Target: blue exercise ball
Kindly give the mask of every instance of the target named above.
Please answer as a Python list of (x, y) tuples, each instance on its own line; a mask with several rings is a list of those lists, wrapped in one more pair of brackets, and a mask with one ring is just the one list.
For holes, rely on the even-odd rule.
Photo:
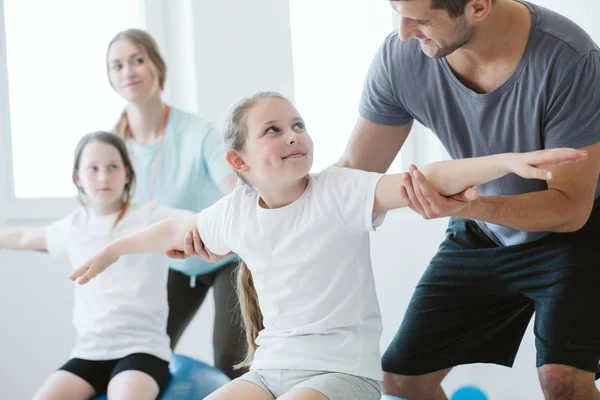
[(465, 386), (458, 389), (452, 396), (450, 400), (488, 400), (488, 397), (484, 393), (484, 392), (475, 386)]
[[(230, 379), (221, 371), (200, 361), (182, 355), (174, 354), (169, 365), (171, 378), (162, 393), (158, 399), (163, 400), (195, 400), (202, 399), (222, 386), (230, 382)], [(107, 400), (106, 394), (95, 398), (95, 400)]]

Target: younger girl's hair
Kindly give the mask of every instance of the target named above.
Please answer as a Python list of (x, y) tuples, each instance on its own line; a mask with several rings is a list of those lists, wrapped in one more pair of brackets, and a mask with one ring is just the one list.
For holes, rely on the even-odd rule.
[(134, 170), (125, 145), (122, 139), (110, 132), (100, 131), (87, 134), (81, 138), (76, 147), (74, 158), (74, 162), (72, 176), (73, 183), (78, 187), (78, 198), (81, 204), (85, 205), (83, 195), (85, 194), (83, 188), (79, 187), (76, 182), (76, 177), (79, 172), (81, 155), (85, 147), (90, 143), (96, 141), (110, 145), (116, 148), (119, 152), (123, 162), (126, 172), (129, 176), (129, 183), (126, 184), (123, 193), (123, 206), (113, 226), (116, 226), (121, 220), (125, 214), (131, 202), (133, 195), (132, 187), (134, 187), (136, 179)]
[[(239, 363), (233, 367), (237, 369), (248, 366), (252, 363), (257, 348), (256, 339), (260, 331), (264, 329), (262, 313), (260, 309), (257, 292), (256, 292), (251, 273), (244, 261), (240, 261), (237, 271), (237, 289), (242, 317), (244, 328), (245, 326), (248, 348), (246, 357)], [(238, 152), (243, 150), (247, 133), (246, 122), (246, 117), (259, 100), (271, 98), (277, 98), (290, 101), (280, 94), (275, 92), (259, 92), (254, 95), (244, 99), (237, 104), (230, 112), (225, 124), (224, 133), (224, 140), (227, 148)], [(249, 185), (249, 183), (241, 174), (236, 171), (238, 178), (245, 184)]]
[[(148, 33), (139, 29), (128, 29), (118, 33), (109, 43), (107, 50), (106, 63), (108, 75), (110, 66), (108, 58), (108, 54), (113, 44), (118, 41), (123, 39), (128, 40), (134, 44), (140, 51), (144, 51), (158, 72), (158, 81), (160, 89), (164, 91), (167, 69), (166, 63), (161, 55), (157, 44), (153, 37)], [(127, 119), (127, 115), (126, 110), (123, 110), (117, 122), (113, 128), (114, 133), (125, 139), (126, 135)]]

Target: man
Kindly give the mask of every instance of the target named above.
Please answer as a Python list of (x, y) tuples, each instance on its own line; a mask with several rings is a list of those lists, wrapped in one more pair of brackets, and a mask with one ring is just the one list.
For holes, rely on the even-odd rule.
[(414, 118), (436, 133), (453, 158), (459, 158), (560, 147), (587, 148), (588, 160), (554, 168), (551, 182), (527, 181), (512, 175), (479, 187), (481, 198), (473, 188), (454, 198), (442, 198), (413, 166), (400, 195), (406, 197), (414, 210), (427, 218), (452, 216), (446, 238), (417, 286), (399, 331), (383, 357), (385, 399), (447, 399), (439, 384), (454, 365), (482, 362), (511, 366), (526, 328), (534, 312), (538, 374), (546, 399), (600, 399), (593, 380), (600, 361), (600, 322), (596, 305), (600, 288), (600, 263), (594, 249), (600, 241), (600, 207), (598, 181), (600, 169), (600, 60), (599, 48), (583, 30), (562, 16), (533, 4), (508, 0), (405, 0), (389, 2), (400, 17), (400, 28), (384, 41), (373, 61), (365, 83), (359, 118), (340, 166), (385, 172), (407, 138)]
[[(386, 171), (404, 143), (414, 118), (434, 131), (454, 159), (512, 151), (519, 152), (563, 146), (588, 149), (588, 160), (553, 168), (551, 182), (524, 180), (512, 175), (479, 187), (480, 198), (474, 188), (452, 198), (442, 198), (415, 168), (407, 175), (400, 195), (409, 199), (412, 208), (427, 218), (452, 216), (447, 236), (418, 284), (400, 329), (383, 357), (385, 399), (447, 399), (439, 384), (454, 365), (482, 362), (511, 366), (525, 330), (534, 312), (538, 373), (546, 399), (600, 399), (593, 380), (600, 358), (600, 320), (596, 306), (600, 284), (600, 265), (595, 248), (600, 241), (600, 206), (598, 180), (600, 173), (600, 59), (599, 49), (586, 33), (566, 18), (533, 4), (508, 0), (402, 0), (389, 2), (400, 17), (400, 29), (386, 39), (374, 59), (365, 84), (359, 119), (339, 165), (378, 172)], [(210, 258), (196, 232), (186, 239), (185, 253)]]

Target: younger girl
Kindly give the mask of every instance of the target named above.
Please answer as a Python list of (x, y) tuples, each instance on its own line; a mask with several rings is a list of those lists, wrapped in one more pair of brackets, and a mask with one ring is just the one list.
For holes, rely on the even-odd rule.
[[(276, 93), (260, 93), (234, 107), (224, 134), (228, 149), (225, 159), (246, 183), (196, 216), (164, 221), (112, 243), (70, 276), (85, 284), (125, 254), (181, 249), (183, 235), (197, 227), (207, 249), (220, 256), (234, 250), (245, 262), (240, 269), (241, 304), (251, 350), (241, 365), (252, 364), (249, 372), (209, 396), (210, 400), (237, 399), (268, 400), (274, 398), (288, 399), (379, 400), (382, 375), (379, 344), (382, 326), (370, 260), (369, 232), (381, 224), (385, 211), (406, 206), (398, 194), (403, 181), (401, 175), (384, 175), (356, 170), (331, 167), (318, 174), (309, 174), (313, 157), (313, 144), (302, 119), (291, 103)], [(586, 154), (572, 149), (560, 149), (522, 154), (505, 154), (482, 158), (435, 163), (423, 170), (441, 192), (449, 195), (512, 172), (527, 178), (551, 178), (538, 166), (585, 158)], [(453, 179), (432, 179), (438, 176), (449, 177)]]
[[(36, 394), (35, 399), (84, 400), (108, 392), (109, 399), (155, 399), (169, 379), (168, 365), (171, 354), (166, 327), (168, 311), (166, 286), (169, 260), (162, 254), (123, 256), (115, 267), (89, 285), (76, 288), (73, 321), (76, 331), (76, 342), (69, 361), (50, 376)], [(73, 180), (78, 189), (82, 206), (66, 217), (45, 227), (33, 228), (12, 228), (0, 230), (0, 248), (46, 251), (56, 256), (66, 253), (74, 267), (80, 265), (106, 246), (111, 241), (163, 219), (188, 215), (193, 213), (156, 206), (152, 203), (140, 205), (130, 205), (135, 176), (123, 141), (111, 132), (96, 132), (83, 137), (76, 148), (73, 172)]]

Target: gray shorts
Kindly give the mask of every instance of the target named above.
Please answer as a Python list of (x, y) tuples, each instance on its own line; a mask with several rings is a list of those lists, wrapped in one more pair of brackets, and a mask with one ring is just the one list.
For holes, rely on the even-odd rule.
[(275, 398), (279, 397), (290, 390), (298, 388), (311, 388), (323, 394), (330, 400), (381, 400), (381, 382), (366, 378), (343, 373), (319, 371), (284, 369), (262, 369), (260, 370), (251, 370), (237, 379), (246, 381), (255, 384)]

